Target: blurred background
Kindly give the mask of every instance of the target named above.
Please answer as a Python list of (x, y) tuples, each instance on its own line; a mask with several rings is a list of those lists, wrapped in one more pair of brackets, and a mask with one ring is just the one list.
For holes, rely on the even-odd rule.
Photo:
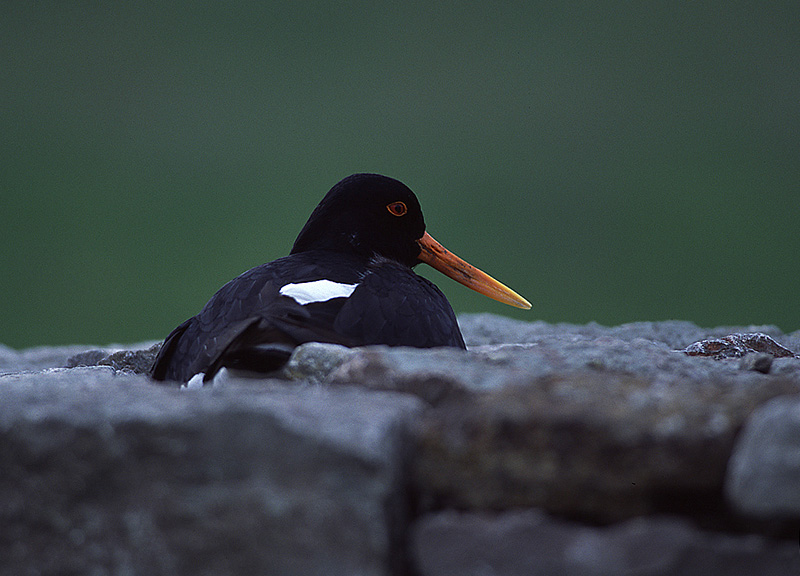
[(704, 326), (772, 323), (787, 331), (800, 329), (798, 282), (800, 270), (800, 2), (601, 3), (503, 2), (144, 2), (6, 2), (0, 3), (0, 243), (0, 342), (15, 348), (43, 344), (132, 342), (160, 338), (199, 309), (222, 284), (250, 267), (286, 254), (310, 212), (328, 189), (345, 175), (360, 171), (380, 172), (404, 181), (419, 195), (431, 234), (454, 252), (517, 290), (533, 303), (533, 311), (519, 311), (473, 293), (432, 270), (422, 272), (444, 290), (457, 313), (486, 311), (528, 320), (613, 324), (640, 320), (687, 319)]

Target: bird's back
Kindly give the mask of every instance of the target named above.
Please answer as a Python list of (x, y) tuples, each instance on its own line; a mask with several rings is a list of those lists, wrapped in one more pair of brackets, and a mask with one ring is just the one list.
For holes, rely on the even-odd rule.
[(280, 368), (296, 345), (311, 341), (329, 342), (352, 346), (378, 344), (421, 347), (450, 346), (464, 348), (464, 343), (451, 307), (442, 293), (432, 283), (417, 275), (409, 268), (386, 258), (376, 257), (366, 262), (356, 256), (326, 251), (310, 251), (291, 255), (251, 269), (223, 286), (209, 301), (200, 313), (177, 327), (167, 338), (153, 366), (152, 375), (157, 380), (186, 381), (201, 371), (208, 380), (222, 366), (265, 372)]

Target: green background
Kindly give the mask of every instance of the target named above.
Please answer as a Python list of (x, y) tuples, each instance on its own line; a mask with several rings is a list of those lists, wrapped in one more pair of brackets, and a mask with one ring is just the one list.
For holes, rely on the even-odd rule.
[(310, 211), (334, 182), (356, 171), (380, 172), (403, 180), (420, 196), (430, 233), (451, 250), (517, 290), (534, 304), (533, 311), (519, 311), (479, 296), (432, 271), (423, 273), (443, 288), (457, 312), (488, 311), (521, 319), (612, 324), (638, 320), (689, 319), (701, 325), (775, 323), (787, 331), (799, 329), (798, 273), (800, 266), (800, 2), (563, 3), (543, 2), (351, 2), (227, 3), (1, 2), (0, 7), (0, 186), (0, 342), (16, 347), (41, 344), (126, 342), (160, 338), (201, 306), (224, 282), (253, 266), (286, 254)]

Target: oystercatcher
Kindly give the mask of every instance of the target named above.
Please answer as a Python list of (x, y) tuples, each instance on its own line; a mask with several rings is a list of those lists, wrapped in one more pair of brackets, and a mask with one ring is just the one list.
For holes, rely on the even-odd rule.
[(354, 174), (336, 184), (316, 207), (294, 243), (290, 255), (251, 269), (223, 286), (198, 314), (180, 325), (167, 337), (152, 367), (153, 379), (185, 382), (200, 373), (206, 382), (223, 367), (258, 372), (270, 372), (285, 364), (293, 348), (304, 342), (315, 341), (353, 346), (377, 344), (418, 347), (448, 346), (466, 348), (453, 311), (447, 299), (435, 285), (411, 271), (422, 261), (468, 287), (497, 300), (523, 309), (531, 306), (524, 298), (445, 249), (427, 233), (420, 205), (414, 193), (400, 181), (377, 174)]

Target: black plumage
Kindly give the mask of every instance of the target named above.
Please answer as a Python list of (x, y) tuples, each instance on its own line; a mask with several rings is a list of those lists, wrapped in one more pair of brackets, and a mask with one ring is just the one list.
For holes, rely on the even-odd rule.
[[(202, 371), (208, 381), (222, 366), (265, 373), (279, 368), (298, 344), (311, 341), (338, 343), (348, 346), (377, 344), (420, 347), (448, 346), (466, 348), (452, 309), (442, 292), (432, 283), (414, 273), (411, 268), (426, 258), (422, 248), (425, 224), (417, 198), (410, 189), (397, 180), (374, 174), (355, 174), (336, 184), (321, 201), (299, 234), (290, 255), (252, 269), (227, 283), (210, 299), (201, 312), (176, 328), (167, 338), (152, 368), (153, 379), (185, 382)], [(323, 279), (354, 288), (349, 295), (307, 303), (279, 292), (288, 284), (301, 284)]]

